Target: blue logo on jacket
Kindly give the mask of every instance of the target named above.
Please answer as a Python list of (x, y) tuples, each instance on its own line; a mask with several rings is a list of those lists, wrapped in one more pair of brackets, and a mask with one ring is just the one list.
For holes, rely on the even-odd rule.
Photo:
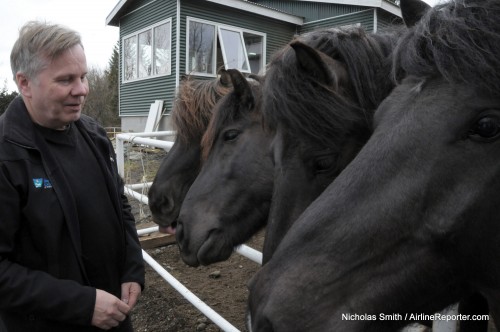
[(49, 179), (39, 178), (33, 178), (33, 183), (35, 187), (35, 188), (39, 189), (38, 188), (51, 189), (52, 187), (52, 185)]

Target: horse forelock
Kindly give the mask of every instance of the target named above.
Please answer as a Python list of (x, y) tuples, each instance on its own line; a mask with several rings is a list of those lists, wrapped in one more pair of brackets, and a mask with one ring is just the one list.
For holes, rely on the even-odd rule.
[(213, 115), (208, 124), (201, 141), (202, 157), (202, 161), (205, 161), (210, 153), (217, 137), (223, 128), (229, 123), (236, 121), (242, 117), (247, 117), (256, 112), (260, 114), (261, 110), (260, 108), (261, 92), (260, 82), (258, 80), (248, 79), (251, 87), (254, 101), (251, 105), (242, 104), (236, 93), (232, 92), (223, 97), (214, 109)]
[[(342, 141), (346, 134), (355, 135), (358, 129), (364, 129), (360, 135), (366, 135), (366, 131), (371, 129), (371, 123), (372, 113), (374, 109), (391, 90), (383, 88), (383, 94), (380, 88), (386, 81), (392, 87), (390, 80), (390, 69), (385, 51), (392, 47), (378, 47), (378, 42), (364, 33), (362, 29), (353, 29), (339, 34), (337, 30), (322, 30), (298, 39), (331, 57), (347, 63), (346, 67), (351, 85), (356, 85), (354, 94), (348, 93), (349, 87), (345, 89), (335, 90), (331, 87), (321, 85), (309, 76), (301, 72), (298, 68), (294, 51), (288, 46), (276, 53), (269, 65), (264, 82), (263, 93), (263, 110), (265, 127), (274, 131), (278, 124), (284, 125), (291, 131), (324, 145)], [(381, 66), (370, 67), (364, 65), (378, 61)], [(377, 90), (370, 97), (369, 89)], [(358, 51), (364, 47), (366, 51)], [(379, 70), (383, 66), (385, 70)]]
[(200, 139), (204, 133), (212, 116), (213, 110), (220, 99), (231, 91), (232, 87), (221, 84), (220, 79), (204, 80), (198, 80), (189, 77), (180, 84), (174, 103), (172, 113), (172, 126), (177, 132), (178, 138), (187, 144), (194, 143), (198, 144)]
[(377, 33), (379, 34), (368, 33), (361, 27), (349, 27), (347, 28), (339, 28), (318, 30), (305, 35), (301, 40), (310, 46), (335, 59), (337, 59), (344, 63), (347, 69), (351, 86), (355, 93), (353, 97), (362, 108), (374, 110), (380, 103), (390, 92), (395, 85), (391, 77), (391, 55), (402, 29), (396, 27), (385, 33)]
[(453, 0), (448, 3), (436, 5), (425, 14), (420, 21), (403, 36), (396, 47), (393, 65), (393, 75), (399, 81), (407, 75), (411, 75), (423, 77), (442, 76), (447, 81), (453, 83), (465, 83), (484, 91), (497, 94), (500, 86), (500, 56), (500, 8), (500, 2), (492, 0)]

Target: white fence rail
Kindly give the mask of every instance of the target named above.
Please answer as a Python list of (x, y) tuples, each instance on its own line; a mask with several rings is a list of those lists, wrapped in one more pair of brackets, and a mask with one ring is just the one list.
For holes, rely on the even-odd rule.
[[(231, 324), (184, 286), (143, 250), (143, 259), (147, 263), (176, 290), (208, 318), (224, 331), (237, 332), (239, 330)], [(151, 132), (119, 134), (116, 135), (116, 148), (118, 168), (120, 175), (124, 178), (124, 169), (125, 153), (124, 142), (128, 142), (147, 145), (165, 149), (168, 152), (173, 145), (173, 142), (148, 138), (151, 137), (175, 136), (175, 131), (160, 131), (158, 132)], [(139, 201), (144, 204), (148, 205), (148, 197), (134, 190), (152, 184), (146, 183), (144, 184), (128, 184), (125, 188), (125, 193), (129, 196)], [(257, 263), (262, 265), (262, 253), (245, 245), (242, 245), (236, 249), (236, 252)], [(457, 321), (435, 320), (432, 329), (435, 332), (456, 332)], [(458, 315), (458, 309), (456, 305), (441, 312), (446, 315)], [(158, 230), (157, 226), (137, 231), (139, 235), (149, 234)], [(419, 331), (419, 328), (410, 326), (404, 329), (405, 332)]]

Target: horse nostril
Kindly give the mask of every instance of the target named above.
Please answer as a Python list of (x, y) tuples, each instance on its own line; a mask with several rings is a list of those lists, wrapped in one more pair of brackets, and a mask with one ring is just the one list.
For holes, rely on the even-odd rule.
[(174, 200), (170, 195), (166, 195), (168, 196), (163, 196), (161, 202), (161, 207), (162, 211), (164, 214), (168, 214), (172, 212), (173, 211), (175, 207)]
[[(263, 332), (274, 332), (274, 329), (272, 324), (270, 320), (264, 317), (263, 319), (262, 319), (258, 322), (256, 322), (256, 331)], [(251, 314), (247, 312), (246, 319), (246, 326), (248, 331), (251, 332), (253, 331), (252, 326), (252, 321)]]

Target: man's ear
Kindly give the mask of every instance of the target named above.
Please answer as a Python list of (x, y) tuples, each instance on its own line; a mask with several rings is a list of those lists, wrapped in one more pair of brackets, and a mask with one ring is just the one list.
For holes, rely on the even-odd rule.
[(21, 94), (22, 95), (26, 97), (31, 97), (31, 83), (30, 79), (23, 73), (19, 72), (17, 73), (16, 74), (16, 82), (19, 90)]

